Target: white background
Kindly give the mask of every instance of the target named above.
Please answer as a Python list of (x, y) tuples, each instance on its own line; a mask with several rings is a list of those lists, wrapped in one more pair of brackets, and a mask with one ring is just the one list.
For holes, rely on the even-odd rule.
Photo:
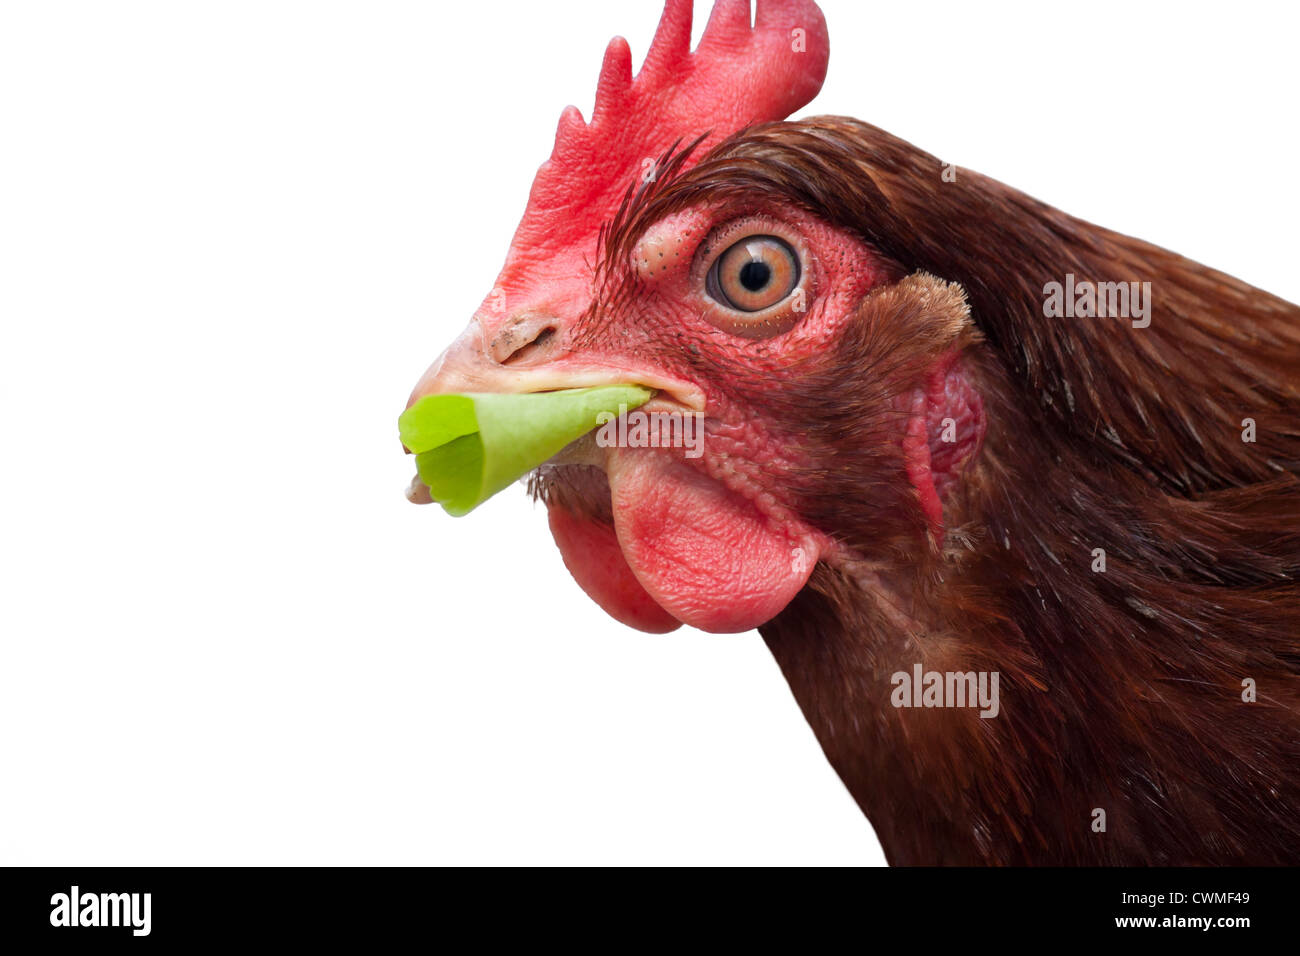
[[(610, 621), (569, 580), (545, 527), (544, 511), (512, 489), (462, 521), (403, 500), (412, 465), (400, 451), (394, 423), (415, 380), (488, 292), (565, 103), (589, 112), (604, 42), (622, 32), (643, 57), (659, 13), (654, 0), (539, 3), (4, 3), (0, 24), (0, 862), (35, 864), (400, 863), (881, 863), (873, 833), (828, 766), (758, 636), (640, 635)], [(849, 113), (1093, 221), (1158, 242), (1289, 298), (1299, 300), (1295, 16), (1283, 7), (1091, 4), (1080, 10), (987, 3), (826, 3), (833, 52), (824, 94), (805, 112)]]

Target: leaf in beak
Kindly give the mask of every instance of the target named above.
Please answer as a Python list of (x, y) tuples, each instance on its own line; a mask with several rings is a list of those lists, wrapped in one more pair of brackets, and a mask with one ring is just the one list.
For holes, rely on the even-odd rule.
[(448, 514), (462, 516), (596, 427), (601, 413), (615, 416), (646, 403), (655, 392), (637, 385), (614, 385), (535, 393), (494, 394), (478, 393), (432, 395), (421, 398), (399, 417), (401, 442), (415, 454), (418, 474)]

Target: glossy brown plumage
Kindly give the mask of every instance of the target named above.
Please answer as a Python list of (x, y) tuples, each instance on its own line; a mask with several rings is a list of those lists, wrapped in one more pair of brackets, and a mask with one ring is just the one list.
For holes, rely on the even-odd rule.
[[(766, 383), (772, 420), (835, 452), (836, 468), (818, 467), (800, 477), (801, 513), (860, 557), (860, 567), (820, 567), (794, 603), (761, 630), (829, 758), (871, 820), (892, 863), (1196, 864), (1300, 862), (1300, 479), (1300, 308), (1158, 247), (1090, 225), (965, 169), (946, 182), (939, 160), (869, 125), (846, 118), (765, 125), (740, 133), (629, 204), (606, 235), (609, 261), (618, 261), (644, 226), (679, 208), (759, 191), (856, 232), (897, 265), (900, 281), (866, 297), (853, 331), (773, 393)], [(988, 411), (986, 442), (945, 504), (946, 540), (940, 549), (928, 539), (906, 485), (865, 489), (854, 483), (892, 451), (885, 398), (942, 350), (958, 346)], [(963, 709), (901, 710), (889, 706), (890, 675), (920, 662), (934, 669), (1001, 673), (1002, 714), (991, 721)], [(1045, 318), (1044, 285), (1069, 273), (1096, 281), (1150, 281), (1153, 303), (1151, 326), (1139, 330), (1120, 318)], [(924, 311), (944, 317), (921, 336), (906, 318), (925, 295)], [(1106, 572), (1091, 570), (1095, 548), (1106, 550)], [(1258, 701), (1241, 699), (1246, 678), (1258, 685)], [(1256, 422), (1256, 442), (1241, 438), (1246, 418)], [(1092, 828), (1097, 808), (1106, 811), (1106, 831)]]

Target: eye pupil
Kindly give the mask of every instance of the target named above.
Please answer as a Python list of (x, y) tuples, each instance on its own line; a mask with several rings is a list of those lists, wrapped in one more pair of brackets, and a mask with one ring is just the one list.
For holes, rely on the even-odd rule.
[(770, 282), (772, 270), (766, 262), (751, 260), (743, 265), (739, 271), (738, 277), (741, 284), (745, 289), (751, 292), (759, 292)]

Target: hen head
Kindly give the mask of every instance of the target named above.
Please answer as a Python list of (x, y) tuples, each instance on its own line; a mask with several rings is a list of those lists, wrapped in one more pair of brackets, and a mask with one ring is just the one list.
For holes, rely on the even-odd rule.
[[(709, 631), (734, 632), (762, 625), (788, 606), (821, 561), (893, 567), (936, 550), (943, 540), (944, 511), (984, 433), (982, 403), (967, 374), (963, 351), (977, 340), (962, 291), (921, 272), (911, 274), (854, 228), (875, 189), (833, 119), (778, 123), (813, 98), (825, 75), (829, 45), (823, 16), (810, 0), (760, 0), (752, 27), (748, 0), (718, 0), (697, 50), (690, 51), (691, 1), (669, 0), (643, 69), (632, 79), (628, 45), (618, 37), (607, 48), (591, 123), (570, 106), (561, 117), (552, 157), (540, 168), (502, 273), (465, 331), (420, 380), (410, 400), (446, 393), (532, 392), (630, 382), (656, 390), (655, 398), (635, 413), (653, 426), (645, 441), (603, 442), (589, 434), (533, 474), (532, 489), (548, 506), (550, 527), (572, 576), (601, 607), (624, 624), (658, 633), (686, 623)], [(844, 503), (857, 501), (848, 527)], [(429, 500), (418, 481), (413, 497)], [(679, 440), (702, 427), (696, 442)]]

